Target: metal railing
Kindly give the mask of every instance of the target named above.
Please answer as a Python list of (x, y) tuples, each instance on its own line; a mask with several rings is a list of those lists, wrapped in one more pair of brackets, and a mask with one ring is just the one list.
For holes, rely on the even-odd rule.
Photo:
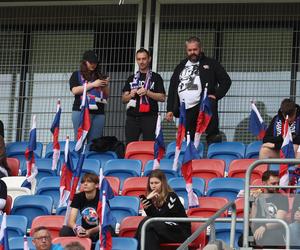
[[(196, 239), (202, 231), (206, 229), (209, 225), (213, 225), (216, 220), (217, 221), (230, 221), (231, 223), (230, 240), (230, 247), (234, 249), (235, 232), (236, 220), (236, 206), (234, 202), (233, 201), (228, 203), (214, 214), (214, 215), (209, 218), (189, 218), (167, 217), (161, 217), (149, 218), (143, 225), (141, 231), (141, 250), (145, 250), (145, 245), (146, 229), (149, 224), (156, 221), (171, 222), (201, 222), (206, 221), (205, 224), (201, 225), (196, 231), (183, 242), (177, 250), (183, 250), (187, 249), (188, 245)], [(232, 208), (232, 214), (231, 218), (217, 218), (230, 207)], [(212, 240), (215, 239), (215, 231), (214, 226), (212, 226), (211, 234)]]
[[(259, 165), (264, 164), (289, 164), (293, 165), (300, 164), (300, 159), (262, 159), (254, 162), (249, 166), (246, 172), (245, 181), (245, 185), (244, 206), (244, 218), (243, 233), (244, 231), (243, 240), (243, 249), (249, 249), (249, 244), (248, 240), (249, 234), (249, 215), (250, 209), (249, 205), (250, 193), (250, 188), (270, 187), (274, 188), (274, 186), (264, 186), (266, 185), (258, 186), (259, 185), (254, 186), (250, 186), (250, 182), (252, 170)], [(280, 223), (283, 224), (286, 230), (286, 249), (289, 249), (290, 240), (289, 236), (290, 234), (289, 229), (287, 225), (287, 223), (282, 220), (277, 219), (260, 219), (256, 218), (258, 219), (251, 219), (251, 221), (261, 221), (265, 220), (271, 222), (275, 220)], [(277, 188), (297, 188), (297, 186), (277, 186)]]

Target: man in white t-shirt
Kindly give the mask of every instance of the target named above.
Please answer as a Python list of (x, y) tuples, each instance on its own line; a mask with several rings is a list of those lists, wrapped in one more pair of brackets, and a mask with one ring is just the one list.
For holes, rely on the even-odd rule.
[(212, 112), (212, 118), (206, 130), (206, 138), (208, 143), (216, 142), (220, 142), (221, 138), (219, 129), (218, 106), (218, 101), (225, 96), (231, 85), (231, 79), (219, 62), (211, 58), (206, 57), (202, 51), (200, 40), (198, 37), (191, 37), (186, 42), (186, 50), (187, 58), (180, 62), (176, 67), (170, 81), (167, 104), (167, 113), (166, 118), (168, 121), (172, 121), (174, 116), (179, 118), (179, 107), (181, 102), (185, 101), (186, 111), (186, 130), (190, 132), (191, 138), (193, 141), (195, 132), (197, 119), (199, 111), (199, 107), (201, 96), (205, 87), (207, 86), (208, 96), (211, 104)]

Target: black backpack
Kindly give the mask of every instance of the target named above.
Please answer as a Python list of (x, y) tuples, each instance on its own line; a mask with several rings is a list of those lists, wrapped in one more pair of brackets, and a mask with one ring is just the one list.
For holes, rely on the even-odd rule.
[(103, 136), (92, 140), (92, 145), (91, 143), (90, 150), (93, 151), (100, 152), (113, 151), (117, 154), (118, 158), (124, 158), (125, 152), (125, 145), (114, 136)]

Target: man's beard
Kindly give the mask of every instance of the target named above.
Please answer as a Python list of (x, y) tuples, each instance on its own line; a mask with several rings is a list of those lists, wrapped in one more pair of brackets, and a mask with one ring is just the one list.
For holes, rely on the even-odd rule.
[(200, 58), (200, 55), (194, 54), (192, 54), (188, 56), (188, 59), (192, 62), (198, 62)]

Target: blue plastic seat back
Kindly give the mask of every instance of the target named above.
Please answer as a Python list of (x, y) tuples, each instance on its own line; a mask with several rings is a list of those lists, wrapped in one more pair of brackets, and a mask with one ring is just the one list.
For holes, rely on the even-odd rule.
[(39, 181), (37, 186), (36, 189), (36, 195), (44, 195), (51, 196), (53, 200), (53, 204), (54, 208), (56, 208), (59, 202), (60, 196), (60, 176), (52, 176), (50, 177), (44, 177)]
[[(179, 161), (177, 171), (175, 171), (172, 169), (173, 165), (173, 160), (171, 159), (162, 159), (160, 162), (160, 170), (162, 170), (168, 179), (176, 177), (179, 177), (181, 164)], [(153, 169), (153, 164), (154, 160), (148, 160), (146, 164), (144, 170), (144, 176), (149, 176), (151, 172)]]
[[(28, 221), (26, 217), (25, 216), (17, 215), (8, 215), (7, 218), (7, 226), (8, 238), (22, 236), (26, 235)], [(0, 224), (2, 221), (3, 216), (1, 214), (0, 216)]]
[(120, 180), (120, 187), (122, 190), (123, 184), (125, 179), (131, 177), (137, 177), (141, 176), (142, 167), (142, 163), (140, 160), (128, 159), (115, 159), (107, 161), (103, 167), (103, 172), (104, 176), (114, 176), (119, 178)]
[(207, 154), (207, 158), (211, 158), (216, 155), (224, 155), (228, 154), (229, 155), (233, 155), (240, 159), (243, 158), (244, 158), (245, 154), (246, 147), (243, 143), (239, 142), (224, 142), (220, 143), (213, 143), (209, 145)]
[[(9, 249), (12, 250), (24, 250), (24, 236), (20, 237), (10, 237), (9, 240)], [(30, 250), (34, 250), (36, 249), (32, 241), (34, 239), (31, 237), (27, 237), (28, 245), (28, 246)]]
[[(86, 173), (93, 173), (97, 175), (99, 175), (99, 173), (101, 166), (101, 161), (94, 159), (88, 159), (86, 158), (83, 163), (82, 170), (82, 176)], [(78, 161), (78, 159), (74, 159), (73, 161), (74, 169), (77, 165)]]
[(224, 197), (228, 199), (230, 201), (234, 201), (236, 198), (239, 191), (244, 189), (245, 183), (245, 182), (244, 178), (232, 178), (226, 177), (228, 178), (215, 178), (211, 179), (208, 183), (207, 192), (207, 196), (218, 197)]
[(113, 215), (116, 219), (118, 223), (121, 223), (122, 219), (128, 216), (137, 216), (139, 211), (140, 205), (140, 201), (138, 197), (128, 196), (116, 196), (108, 202), (110, 202), (110, 204), (111, 210)]
[(262, 145), (262, 141), (255, 141), (247, 145), (245, 154), (245, 158), (258, 158), (259, 156), (259, 152)]
[[(216, 224), (215, 222), (216, 235), (216, 239), (221, 240), (223, 240), (229, 247), (230, 241), (230, 231), (231, 224), (226, 222), (217, 222)], [(234, 247), (237, 249), (239, 249), (238, 242), (239, 237), (242, 235), (243, 231), (243, 223), (236, 223), (235, 236), (235, 242)]]
[[(167, 146), (165, 158), (170, 159), (174, 159), (176, 146), (176, 141), (171, 141)], [(179, 156), (179, 160), (182, 161), (184, 153), (185, 153), (187, 144), (186, 141), (184, 141), (182, 142), (181, 151)], [(204, 147), (203, 143), (199, 143), (198, 150), (200, 158), (203, 158), (204, 152)]]
[[(137, 240), (135, 238), (121, 237), (113, 237), (112, 240), (112, 250), (137, 250), (138, 244)], [(99, 239), (96, 243), (95, 248), (95, 250), (100, 250), (100, 244)]]
[[(51, 143), (48, 143), (46, 147), (45, 158), (52, 158), (53, 152), (53, 142), (49, 142)], [(59, 141), (60, 147), (60, 159), (63, 159), (64, 157), (65, 143), (67, 142), (63, 141)], [(75, 149), (76, 142), (74, 141), (69, 141), (69, 151), (73, 154), (74, 149)]]
[(42, 215), (51, 215), (53, 205), (53, 201), (52, 197), (44, 195), (22, 195), (24, 196), (19, 196), (15, 198), (13, 206), (11, 213), (13, 215), (22, 215), (28, 218), (28, 227), (31, 227), (32, 221), (35, 217)]
[[(13, 142), (6, 145), (6, 153), (8, 157), (11, 157), (19, 155), (22, 159), (22, 155), (25, 158), (24, 154), (28, 145), (29, 142), (27, 141), (21, 141), (17, 142)], [(41, 158), (42, 156), (43, 144), (40, 142), (36, 142), (36, 150), (34, 151), (36, 158)]]
[(94, 159), (98, 160), (102, 163), (102, 167), (107, 161), (114, 159), (118, 159), (118, 157), (116, 153), (112, 151), (100, 152), (90, 151), (86, 154), (86, 158), (89, 159)]
[[(186, 183), (183, 177), (179, 177), (175, 178), (171, 178), (168, 182), (169, 184), (176, 193), (176, 194), (184, 199), (184, 205), (187, 210), (188, 208), (188, 197), (186, 189)], [(205, 191), (205, 180), (201, 178), (197, 177), (193, 177), (192, 179), (193, 189), (194, 193), (199, 197), (203, 196)]]

